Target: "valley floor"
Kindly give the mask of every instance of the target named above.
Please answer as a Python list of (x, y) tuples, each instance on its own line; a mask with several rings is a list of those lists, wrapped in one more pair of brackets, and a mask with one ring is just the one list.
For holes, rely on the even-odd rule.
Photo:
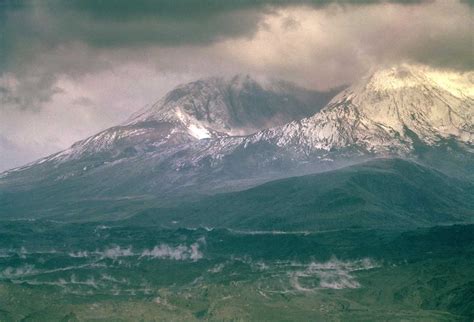
[(0, 223), (0, 321), (52, 321), (111, 320), (115, 321), (162, 320), (170, 321), (215, 320), (299, 321), (306, 320), (345, 321), (471, 321), (474, 317), (474, 225), (460, 225), (418, 229), (409, 231), (377, 230), (349, 230), (325, 232), (235, 231), (224, 229), (161, 229), (157, 227), (138, 227), (115, 224), (63, 224), (47, 221), (17, 221)]

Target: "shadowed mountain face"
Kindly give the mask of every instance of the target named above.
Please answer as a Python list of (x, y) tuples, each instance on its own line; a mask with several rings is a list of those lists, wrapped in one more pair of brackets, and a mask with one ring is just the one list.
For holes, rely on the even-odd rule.
[(151, 209), (140, 215), (131, 219), (130, 224), (139, 222), (160, 224), (165, 227), (174, 227), (173, 222), (179, 222), (178, 226), (193, 227), (202, 225), (213, 227), (231, 227), (236, 229), (273, 230), (324, 230), (358, 228), (408, 228), (470, 221), (474, 220), (474, 185), (445, 175), (437, 171), (412, 162), (399, 159), (381, 159), (319, 174), (278, 180), (247, 190), (208, 197), (198, 202), (185, 203), (173, 208), (163, 208)]
[[(230, 190), (244, 189), (274, 179), (329, 170), (379, 157), (402, 157), (431, 165), (451, 175), (472, 177), (473, 164), (472, 129), (474, 110), (472, 87), (472, 76), (446, 73), (417, 66), (406, 65), (378, 71), (343, 91), (321, 109), (321, 104), (329, 99), (330, 93), (311, 92), (283, 82), (260, 82), (241, 76), (230, 79), (213, 78), (184, 85), (171, 92), (155, 105), (134, 115), (126, 122), (75, 144), (70, 148), (26, 166), (0, 174), (0, 217), (39, 217), (59, 213), (77, 218), (81, 213), (86, 218), (129, 216), (128, 208), (135, 210), (149, 207), (149, 201), (162, 203)], [(261, 128), (288, 123), (268, 129)]]

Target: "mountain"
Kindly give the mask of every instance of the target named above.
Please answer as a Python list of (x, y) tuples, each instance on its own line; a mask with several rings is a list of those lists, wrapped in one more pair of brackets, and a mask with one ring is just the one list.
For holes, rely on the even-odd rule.
[(473, 161), (474, 115), (474, 74), (442, 71), (422, 66), (404, 64), (378, 70), (343, 91), (335, 97), (319, 112), (310, 117), (293, 121), (285, 125), (264, 130), (243, 138), (221, 138), (211, 142), (210, 146), (196, 154), (199, 160), (218, 160), (218, 167), (230, 168), (239, 175), (256, 168), (260, 174), (268, 170), (282, 171), (293, 171), (298, 168), (308, 172), (322, 170), (343, 165), (344, 160), (361, 161), (380, 156), (399, 156), (416, 159), (437, 166), (453, 175), (472, 175), (474, 171)]
[(33, 165), (49, 162), (62, 162), (99, 156), (114, 160), (136, 154), (198, 141), (204, 139), (246, 135), (274, 126), (280, 125), (312, 115), (320, 110), (337, 93), (337, 89), (325, 92), (311, 91), (281, 80), (254, 80), (249, 76), (237, 75), (231, 78), (217, 77), (200, 80), (179, 86), (170, 92), (153, 105), (135, 113), (124, 123), (105, 130), (84, 140), (75, 143), (70, 148), (37, 161)]
[(229, 78), (215, 77), (196, 81), (177, 87), (152, 106), (136, 113), (124, 125), (138, 124), (144, 122), (168, 122), (181, 124), (187, 128), (190, 134), (199, 139), (227, 135), (234, 136), (249, 135), (263, 129), (281, 125), (310, 116), (317, 112), (336, 94), (337, 90), (322, 92), (311, 91), (281, 80), (256, 80), (247, 75), (237, 75)]
[(474, 74), (442, 71), (422, 66), (404, 64), (378, 70), (343, 91), (335, 97), (319, 112), (310, 117), (293, 121), (282, 126), (266, 129), (245, 137), (221, 137), (187, 149), (188, 156), (173, 167), (185, 177), (195, 177), (196, 171), (216, 172), (233, 179), (245, 177), (268, 176), (272, 178), (282, 173), (288, 175), (321, 171), (376, 157), (400, 156), (426, 162), (454, 175), (472, 175), (474, 171), (473, 161), (474, 105)]
[(233, 134), (246, 134), (308, 116), (318, 111), (335, 95), (336, 91), (320, 92), (308, 90), (281, 80), (256, 80), (248, 76), (239, 75), (229, 78), (217, 77), (200, 80), (179, 86), (150, 107), (136, 113), (124, 123), (105, 130), (84, 140), (77, 142), (67, 149), (27, 165), (0, 174), (0, 216), (28, 216), (32, 208), (44, 214), (51, 208), (44, 205), (57, 205), (62, 201), (71, 204), (82, 200), (101, 199), (105, 194), (108, 202), (124, 195), (138, 198), (154, 196), (165, 189), (179, 189), (188, 179), (176, 170), (193, 158), (194, 150), (209, 146), (211, 139), (228, 137)]
[(461, 75), (454, 73), (436, 71), (427, 67), (407, 65), (401, 65), (377, 71), (356, 84), (348, 88), (332, 99), (322, 111), (308, 118), (297, 120), (283, 126), (263, 131), (250, 137), (248, 141), (253, 143), (263, 140), (270, 141), (279, 146), (298, 146), (300, 150), (313, 151), (338, 149), (350, 146), (356, 146), (369, 152), (382, 153), (398, 152), (403, 153), (413, 150), (416, 141), (427, 145), (435, 145), (446, 139), (453, 139), (464, 144), (472, 145), (474, 138), (474, 73)]
[(128, 220), (128, 224), (154, 224), (170, 228), (175, 226), (186, 227), (222, 227), (246, 230), (280, 230), (284, 231), (325, 230), (357, 228), (410, 228), (440, 224), (470, 222), (474, 221), (474, 184), (447, 176), (435, 170), (410, 161), (396, 159), (379, 159), (340, 169), (312, 175), (277, 180), (243, 191), (215, 195), (196, 202), (182, 202), (174, 207), (149, 209), (139, 215)]
[(130, 210), (137, 211), (173, 200), (181, 200), (228, 190), (240, 190), (275, 179), (330, 170), (380, 157), (402, 157), (433, 166), (451, 175), (473, 178), (474, 168), (472, 133), (474, 109), (473, 74), (442, 71), (415, 65), (402, 65), (378, 70), (338, 94), (322, 109), (320, 103), (329, 100), (330, 93), (311, 92), (283, 82), (256, 81), (244, 76), (229, 78), (213, 78), (180, 86), (151, 107), (135, 114), (128, 121), (75, 144), (68, 149), (23, 167), (0, 173), (0, 217), (40, 217), (58, 213), (71, 217), (128, 216)]

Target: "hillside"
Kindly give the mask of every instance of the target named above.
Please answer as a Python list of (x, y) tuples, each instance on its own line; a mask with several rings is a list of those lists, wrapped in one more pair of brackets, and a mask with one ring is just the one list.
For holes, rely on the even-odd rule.
[(151, 222), (173, 227), (173, 222), (185, 227), (194, 226), (225, 227), (248, 230), (323, 230), (357, 228), (383, 228), (429, 226), (438, 224), (469, 221), (474, 220), (474, 185), (447, 176), (437, 171), (409, 161), (398, 159), (380, 159), (320, 174), (277, 180), (248, 190), (212, 196), (195, 203), (184, 203), (174, 208), (149, 210), (129, 220), (130, 224)]

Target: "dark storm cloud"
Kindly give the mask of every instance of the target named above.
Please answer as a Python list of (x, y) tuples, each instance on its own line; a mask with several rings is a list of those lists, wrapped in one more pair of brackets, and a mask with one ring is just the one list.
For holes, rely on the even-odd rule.
[[(313, 45), (314, 64), (327, 65), (327, 59), (333, 65), (353, 65), (355, 70), (363, 69), (359, 63), (353, 61), (356, 54), (365, 53), (374, 61), (383, 63), (408, 59), (437, 66), (461, 69), (473, 69), (472, 12), (470, 22), (456, 18), (457, 11), (447, 20), (441, 9), (431, 15), (414, 16), (404, 22), (403, 17), (407, 12), (399, 13), (400, 9), (384, 14), (381, 10), (382, 19), (367, 18), (365, 14), (370, 8), (387, 6), (394, 3), (410, 8), (428, 7), (433, 1), (402, 0), (396, 1), (358, 0), (306, 0), (294, 1), (272, 0), (179, 0), (119, 0), (111, 1), (89, 0), (34, 0), (30, 1), (0, 0), (0, 73), (12, 72), (20, 84), (14, 90), (0, 92), (2, 102), (17, 103), (20, 108), (36, 107), (47, 101), (56, 91), (53, 87), (58, 74), (76, 75), (113, 69), (115, 65), (130, 61), (154, 61), (158, 70), (177, 70), (196, 69), (199, 64), (219, 74), (219, 65), (231, 65), (227, 58), (219, 53), (219, 49), (212, 49), (213, 44), (233, 39), (252, 39), (259, 30), (265, 27), (265, 17), (288, 7), (303, 6), (332, 14), (335, 6), (339, 8), (338, 12), (348, 13), (348, 23), (352, 23), (350, 29), (344, 28), (345, 21), (327, 22), (324, 31), (340, 41), (329, 44), (332, 40), (325, 40)], [(282, 33), (305, 28), (295, 16), (282, 17)], [(286, 70), (292, 71), (283, 62), (289, 58), (282, 55), (282, 63), (275, 67), (280, 75)], [(345, 82), (352, 79), (345, 76), (330, 83)], [(335, 74), (345, 75), (348, 71), (345, 66), (341, 72), (334, 70)], [(271, 73), (272, 66), (261, 70)], [(294, 79), (299, 76), (297, 71), (290, 77)], [(308, 41), (295, 37), (295, 41)], [(149, 48), (162, 48), (160, 52)], [(471, 6), (473, 1), (463, 1)], [(460, 6), (454, 1), (450, 1), (453, 5)], [(263, 42), (261, 46), (272, 46)], [(201, 48), (211, 48), (207, 52)], [(289, 42), (288, 47), (296, 45)], [(435, 25), (442, 19), (440, 26)]]
[(243, 3), (237, 2), (160, 1), (7, 1), (0, 4), (1, 26), (1, 59), (0, 66), (19, 65), (26, 59), (46, 50), (70, 43), (81, 42), (96, 48), (116, 48), (149, 46), (153, 45), (168, 46), (209, 43), (222, 38), (251, 34), (255, 29), (261, 14), (260, 8), (264, 5), (250, 6), (250, 2)]
[(0, 48), (0, 68), (6, 67), (10, 64), (18, 65), (38, 52), (76, 41), (83, 42), (91, 46), (101, 48), (114, 47), (147, 46), (151, 45), (170, 46), (209, 43), (223, 38), (250, 35), (256, 30), (261, 14), (276, 7), (303, 4), (320, 7), (335, 3), (357, 5), (393, 2), (408, 4), (418, 3), (421, 1), (411, 0), (390, 1), (360, 0), (307, 1), (249, 0), (224, 1), (220, 0), (157, 0), (137, 0), (133, 1), (125, 0), (106, 1), (88, 0), (58, 1), (54, 0), (31, 1), (2, 0), (0, 4), (1, 29)]
[(39, 78), (33, 77), (26, 77), (21, 80), (21, 82), (9, 80), (9, 76), (5, 76), (0, 79), (0, 109), (24, 109), (39, 110), (43, 104), (48, 103), (53, 95), (62, 92), (62, 90), (54, 86), (55, 81), (56, 79), (54, 75), (42, 74)]
[[(277, 8), (297, 4), (304, 4), (319, 7), (332, 3), (351, 4), (375, 3), (380, 1), (283, 1), (273, 0), (263, 1), (239, 0), (235, 1), (201, 0), (157, 0), (120, 0), (110, 1), (82, 0), (60, 1), (54, 0), (36, 1), (0, 0), (0, 73), (12, 72), (21, 83), (15, 90), (7, 89), (0, 93), (3, 108), (16, 105), (20, 108), (35, 108), (48, 100), (57, 91), (52, 88), (58, 74), (63, 73), (71, 75), (113, 68), (109, 55), (118, 55), (112, 51), (126, 50), (125, 56), (138, 56), (148, 47), (205, 46), (214, 42), (235, 37), (251, 37), (256, 31), (263, 15)], [(287, 19), (286, 24), (288, 28), (298, 22)], [(419, 1), (397, 1), (404, 3), (411, 3)]]

